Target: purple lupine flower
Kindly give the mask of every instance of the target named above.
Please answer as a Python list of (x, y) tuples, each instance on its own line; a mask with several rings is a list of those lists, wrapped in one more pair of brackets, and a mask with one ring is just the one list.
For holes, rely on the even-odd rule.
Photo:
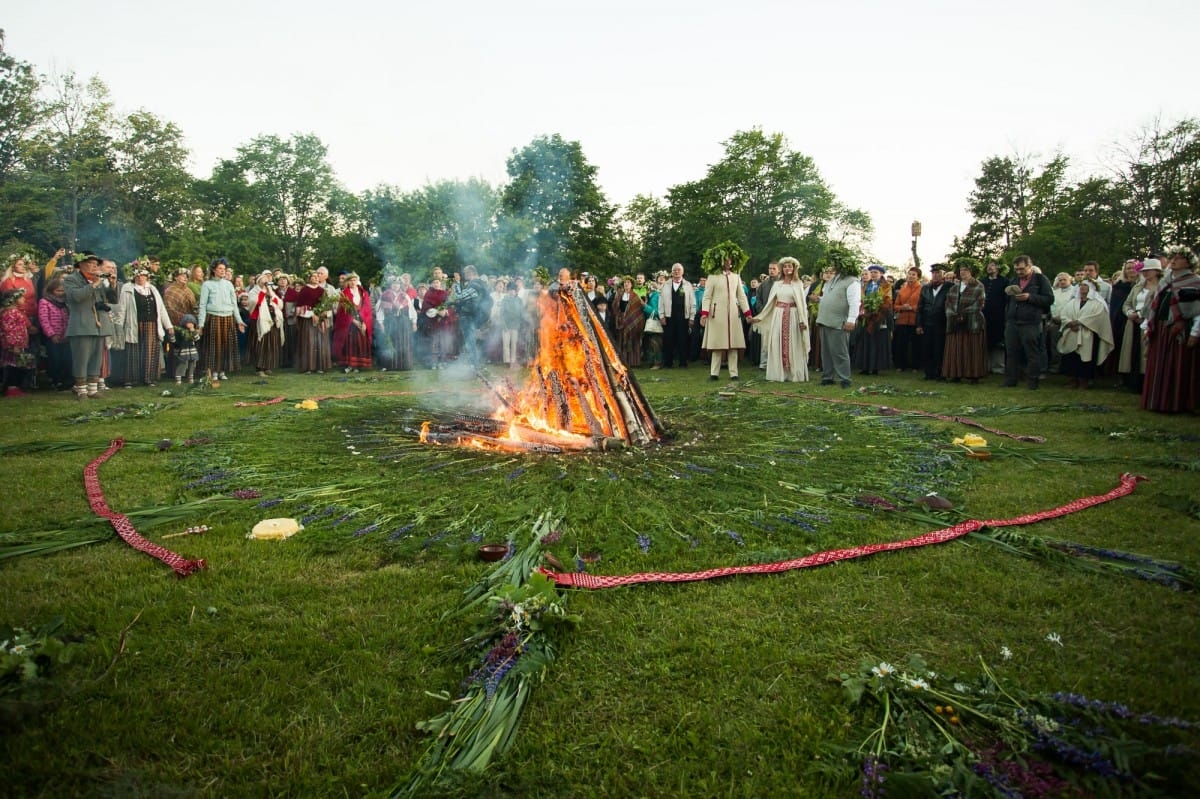
[(736, 544), (740, 546), (744, 545), (744, 541), (742, 537), (735, 531), (731, 530), (727, 530), (723, 532), (725, 532)]
[(282, 503), (284, 501), (280, 498), (275, 498), (273, 499), (268, 499), (261, 502), (257, 503), (256, 507), (261, 508), (269, 508), (274, 507)]
[(651, 547), (652, 542), (650, 537), (640, 533), (637, 537), (638, 546), (642, 553), (648, 553)]
[(510, 481), (514, 480), (518, 478), (525, 473), (527, 467), (519, 467), (515, 469), (506, 476), (506, 480)]
[(389, 535), (388, 540), (395, 540), (408, 533), (415, 527), (415, 523), (410, 523), (410, 524), (403, 526), (394, 531)]
[(356, 537), (362, 536), (374, 532), (379, 529), (381, 525), (377, 523), (375, 523), (356, 530), (353, 534)]
[(867, 799), (877, 799), (886, 795), (884, 788), (885, 774), (888, 765), (873, 755), (868, 755), (863, 762), (860, 794)]

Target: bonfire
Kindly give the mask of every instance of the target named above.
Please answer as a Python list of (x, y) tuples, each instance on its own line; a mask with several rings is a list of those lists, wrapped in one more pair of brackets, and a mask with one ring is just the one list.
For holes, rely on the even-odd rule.
[(621, 361), (612, 342), (582, 290), (571, 280), (540, 297), (539, 345), (524, 386), (519, 390), (507, 381), (497, 386), (480, 375), (500, 404), (492, 417), (459, 416), (450, 424), (423, 423), (421, 441), (517, 451), (554, 452), (606, 449), (661, 440), (662, 428), (633, 375)]

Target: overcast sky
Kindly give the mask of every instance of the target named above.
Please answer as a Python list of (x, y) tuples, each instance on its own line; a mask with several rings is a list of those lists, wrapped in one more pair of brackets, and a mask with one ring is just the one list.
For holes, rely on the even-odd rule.
[(0, 19), (10, 53), (39, 70), (102, 78), (118, 111), (146, 110), (181, 127), (200, 177), (257, 135), (314, 133), (325, 143), (339, 181), (354, 193), (386, 183), (410, 191), (432, 181), (478, 177), (499, 186), (509, 154), (543, 133), (578, 140), (609, 200), (623, 204), (639, 193), (662, 197), (670, 186), (702, 178), (734, 131), (756, 128), (784, 134), (792, 149), (810, 156), (841, 201), (869, 213), (875, 225), (874, 252), (896, 267), (909, 258), (911, 220), (922, 220), (921, 260), (939, 260), (970, 222), (964, 206), (983, 159), (1019, 153), (1045, 157), (1060, 149), (1071, 157), (1078, 175), (1101, 173), (1114, 143), (1155, 121), (1200, 115), (1198, 0), (1008, 0), (812, 1), (608, 0), (414, 2), (211, 0), (205, 2), (41, 0), (10, 4)]

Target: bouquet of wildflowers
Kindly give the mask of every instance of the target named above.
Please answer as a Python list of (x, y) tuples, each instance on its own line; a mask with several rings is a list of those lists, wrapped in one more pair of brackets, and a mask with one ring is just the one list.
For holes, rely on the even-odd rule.
[[(1074, 693), (1032, 694), (1001, 683), (985, 662), (980, 675), (973, 679), (946, 678), (929, 669), (921, 657), (913, 655), (903, 669), (886, 662), (864, 661), (857, 672), (837, 677), (868, 732), (857, 747), (844, 749), (854, 764), (863, 796), (905, 795), (1025, 797), (1178, 795), (1195, 775), (1196, 752), (1180, 743), (1195, 743), (1197, 724), (1133, 711), (1123, 704), (1094, 700)], [(1046, 640), (1061, 646), (1061, 637), (1051, 632)], [(1012, 657), (1006, 647), (1001, 657)]]

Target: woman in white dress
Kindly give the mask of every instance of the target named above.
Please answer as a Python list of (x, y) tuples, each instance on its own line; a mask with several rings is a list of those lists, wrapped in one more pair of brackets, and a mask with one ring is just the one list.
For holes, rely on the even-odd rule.
[(779, 260), (780, 276), (773, 284), (766, 304), (752, 321), (760, 331), (765, 341), (769, 341), (766, 374), (767, 381), (786, 382), (806, 382), (808, 378), (808, 356), (810, 348), (809, 318), (804, 285), (799, 276), (799, 263), (796, 258), (786, 257)]

